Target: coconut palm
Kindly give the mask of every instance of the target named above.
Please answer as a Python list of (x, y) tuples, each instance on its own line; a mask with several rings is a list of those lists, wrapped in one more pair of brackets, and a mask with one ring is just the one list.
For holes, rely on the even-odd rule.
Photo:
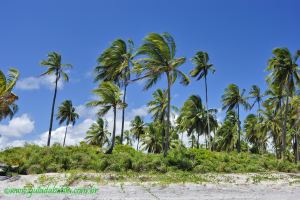
[(109, 139), (110, 135), (111, 135), (107, 129), (107, 123), (103, 119), (99, 117), (95, 123), (93, 123), (87, 132), (87, 136), (85, 138), (88, 143), (92, 145), (96, 145), (100, 147), (101, 149), (105, 144), (109, 144)]
[(15, 102), (18, 98), (12, 91), (19, 77), (19, 73), (18, 69), (10, 68), (8, 74), (7, 78), (1, 70), (0, 71), (0, 121), (5, 118), (9, 116), (11, 119), (16, 112), (17, 112), (18, 108)]
[(202, 103), (201, 97), (197, 95), (193, 95), (191, 96), (190, 96), (181, 109), (180, 114), (177, 121), (180, 123), (178, 124), (184, 124), (187, 131), (188, 135), (191, 135), (192, 132), (195, 132), (197, 135), (197, 148), (199, 148), (199, 139), (200, 135), (205, 134), (205, 140), (207, 145), (207, 136), (208, 134), (207, 129), (205, 132), (205, 128), (207, 121), (206, 114), (206, 110)]
[(133, 142), (133, 138), (131, 132), (129, 130), (125, 130), (127, 131), (124, 131), (124, 141), (126, 141), (126, 145), (132, 146)]
[(223, 110), (227, 109), (227, 112), (235, 109), (236, 113), (237, 111), (238, 129), (238, 136), (237, 151), (240, 152), (241, 148), (241, 130), (240, 111), (240, 106), (241, 106), (246, 110), (250, 108), (250, 106), (248, 102), (247, 103), (247, 98), (244, 96), (245, 90), (240, 90), (240, 89), (237, 85), (233, 84), (230, 84), (225, 90), (224, 94), (222, 96)]
[(149, 124), (148, 125), (145, 129), (145, 134), (142, 139), (142, 142), (143, 150), (147, 151), (149, 153), (158, 153), (162, 152), (161, 136), (160, 132), (163, 126), (159, 123), (161, 122), (153, 122)]
[(73, 107), (72, 102), (71, 100), (65, 100), (58, 109), (57, 120), (59, 120), (59, 124), (61, 125), (62, 123), (66, 122), (65, 136), (64, 137), (63, 146), (65, 146), (65, 142), (67, 133), (68, 127), (70, 123), (74, 126), (76, 122), (76, 121), (79, 117), (78, 113), (75, 112), (75, 108)]
[(136, 138), (137, 142), (137, 146), (136, 148), (138, 152), (139, 149), (139, 144), (141, 136), (144, 135), (145, 131), (145, 125), (146, 125), (140, 116), (135, 116), (135, 117), (131, 122), (131, 130), (130, 130), (135, 138)]
[(92, 101), (87, 104), (87, 106), (99, 107), (100, 106), (101, 107), (98, 113), (99, 116), (103, 116), (108, 113), (108, 111), (112, 109), (113, 111), (113, 131), (112, 136), (111, 145), (107, 152), (105, 153), (110, 154), (111, 154), (113, 150), (115, 144), (116, 126), (116, 115), (117, 109), (122, 109), (124, 105), (122, 102), (121, 97), (121, 92), (119, 87), (111, 82), (102, 82), (97, 89), (93, 90), (94, 94), (100, 97), (100, 99), (98, 100)]
[[(254, 99), (254, 101), (252, 105), (251, 106), (251, 110), (256, 103), (258, 107), (258, 112), (260, 109), (262, 100), (263, 100), (264, 95), (262, 94), (260, 89), (259, 86), (255, 85), (252, 85), (249, 93), (250, 97), (250, 98)], [(258, 114), (259, 116), (259, 111)]]
[[(95, 80), (97, 81), (101, 80), (102, 81), (112, 81), (118, 85), (123, 87), (124, 91), (123, 95), (123, 99), (122, 101), (124, 105), (126, 105), (126, 97), (128, 84), (129, 84), (131, 67), (133, 63), (132, 62), (134, 55), (133, 53), (134, 49), (134, 45), (132, 40), (125, 41), (121, 39), (117, 39), (112, 43), (110, 47), (105, 50), (99, 57), (97, 60), (99, 65), (95, 69), (96, 76)], [(122, 117), (121, 132), (120, 141), (122, 145), (123, 139), (125, 112), (126, 106), (123, 107), (122, 112)]]
[(168, 151), (169, 143), (170, 124), (171, 106), (171, 88), (175, 81), (176, 81), (177, 77), (181, 77), (181, 83), (185, 85), (189, 84), (189, 79), (183, 72), (178, 69), (186, 60), (185, 57), (175, 58), (176, 48), (175, 42), (173, 38), (170, 34), (166, 33), (160, 34), (155, 33), (151, 33), (144, 38), (144, 42), (137, 52), (137, 55), (142, 55), (143, 57), (135, 61), (135, 70), (142, 78), (146, 78), (146, 83), (144, 89), (148, 89), (154, 85), (162, 76), (162, 75), (166, 75), (167, 83), (167, 97), (168, 101), (167, 110), (166, 133), (166, 139), (164, 152), (164, 156), (166, 156)]
[(294, 56), (291, 53), (287, 48), (277, 48), (272, 51), (274, 56), (270, 59), (268, 65), (267, 70), (271, 72), (268, 76), (267, 80), (270, 85), (275, 85), (281, 90), (283, 90), (286, 96), (285, 107), (285, 112), (282, 130), (282, 149), (283, 159), (285, 158), (286, 146), (287, 121), (289, 109), (288, 108), (289, 102), (289, 98), (293, 96), (296, 88), (296, 84), (300, 85), (300, 80), (299, 67), (297, 61), (300, 55), (300, 50), (298, 50)]
[(54, 94), (52, 102), (51, 114), (50, 119), (50, 123), (48, 137), (47, 146), (50, 146), (51, 135), (53, 122), (54, 110), (57, 93), (58, 82), (62, 77), (62, 80), (67, 82), (69, 79), (68, 75), (67, 74), (64, 70), (68, 68), (70, 68), (73, 66), (70, 64), (63, 64), (61, 63), (62, 61), (61, 55), (56, 52), (50, 52), (47, 59), (42, 61), (40, 65), (48, 67), (47, 71), (42, 74), (42, 76), (46, 75), (50, 75), (50, 76), (54, 75), (55, 77), (55, 83)]
[(219, 151), (232, 151), (238, 147), (238, 131), (237, 133), (238, 127), (238, 122), (237, 118), (236, 113), (230, 110), (226, 113), (226, 116), (223, 123), (216, 133), (215, 140), (215, 149), (217, 149)]
[(193, 77), (197, 77), (197, 80), (204, 78), (205, 84), (206, 105), (207, 117), (207, 131), (209, 135), (210, 133), (210, 123), (209, 119), (208, 102), (208, 91), (207, 80), (207, 76), (210, 71), (214, 74), (215, 70), (213, 66), (213, 64), (209, 64), (209, 57), (207, 52), (200, 51), (196, 53), (196, 55), (192, 58), (192, 62), (196, 65), (194, 69), (190, 72), (190, 75)]

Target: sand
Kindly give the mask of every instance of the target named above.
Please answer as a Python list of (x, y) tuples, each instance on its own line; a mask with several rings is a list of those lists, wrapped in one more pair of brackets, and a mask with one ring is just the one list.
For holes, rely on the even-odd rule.
[[(180, 200), (178, 199), (190, 200), (194, 199), (201, 200), (236, 199), (279, 200), (296, 200), (300, 199), (300, 175), (296, 174), (277, 173), (275, 174), (225, 174), (213, 174), (213, 179), (211, 182), (198, 184), (191, 183), (173, 184), (165, 184), (149, 182), (116, 182), (112, 181), (102, 182), (95, 182), (88, 180), (82, 180), (74, 182), (69, 186), (72, 188), (93, 186), (99, 189), (96, 194), (83, 195), (47, 194), (33, 194), (30, 199), (69, 200), (76, 199), (101, 199), (105, 200), (110, 199), (115, 200), (120, 199), (153, 200), (151, 199)], [(0, 199), (9, 199), (14, 200), (29, 199), (23, 195), (8, 195), (3, 192), (5, 188), (19, 187), (21, 188), (31, 184), (35, 187), (44, 186), (51, 183), (45, 181), (41, 181), (41, 175), (25, 175), (16, 180), (9, 179), (0, 181)], [(43, 177), (54, 177), (55, 182), (50, 184), (63, 185), (69, 175), (62, 174), (47, 174)]]

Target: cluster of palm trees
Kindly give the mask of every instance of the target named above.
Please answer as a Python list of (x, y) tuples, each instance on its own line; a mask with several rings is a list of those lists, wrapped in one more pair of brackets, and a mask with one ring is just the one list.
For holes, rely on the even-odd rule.
[[(217, 109), (209, 108), (208, 101), (208, 85), (207, 76), (215, 72), (214, 66), (210, 63), (208, 53), (200, 50), (191, 58), (194, 68), (190, 71), (189, 76), (179, 69), (186, 61), (185, 57), (176, 57), (176, 44), (172, 36), (167, 33), (150, 33), (145, 37), (141, 46), (136, 49), (132, 40), (125, 41), (121, 39), (117, 39), (106, 49), (101, 54), (97, 60), (98, 65), (95, 69), (95, 81), (99, 86), (92, 91), (99, 98), (86, 104), (90, 107), (96, 107), (98, 111), (98, 119), (90, 128), (87, 133), (86, 140), (89, 144), (108, 147), (107, 153), (112, 153), (115, 143), (131, 145), (136, 145), (136, 149), (153, 153), (162, 153), (166, 156), (170, 148), (180, 148), (186, 145), (183, 138), (186, 133), (192, 148), (204, 148), (214, 151), (249, 151), (262, 154), (267, 152), (272, 148), (277, 157), (284, 159), (293, 157), (296, 163), (299, 159), (298, 141), (300, 133), (300, 98), (299, 94), (300, 76), (299, 68), (297, 61), (300, 55), (299, 49), (293, 56), (287, 48), (277, 48), (273, 50), (273, 56), (269, 61), (266, 69), (270, 72), (266, 79), (268, 87), (264, 93), (256, 84), (252, 86), (248, 93), (237, 85), (231, 84), (226, 88), (222, 97), (222, 109), (226, 111), (226, 116), (222, 122), (217, 120)], [(168, 86), (164, 89), (157, 89), (152, 95), (153, 99), (148, 104), (148, 110), (152, 117), (152, 122), (146, 124), (140, 116), (136, 116), (131, 122), (130, 130), (124, 130), (124, 124), (127, 104), (126, 100), (128, 86), (137, 81), (144, 80), (144, 90), (151, 88), (164, 77)], [(0, 119), (14, 115), (17, 107), (15, 103), (18, 97), (11, 92), (18, 78), (18, 71), (11, 68), (7, 79), (1, 71), (0, 76), (1, 85), (0, 90)], [(48, 67), (47, 71), (41, 75), (55, 75), (55, 87), (51, 111), (49, 134), (47, 145), (50, 145), (51, 134), (58, 83), (61, 79), (68, 82), (68, 76), (65, 70), (73, 65), (61, 63), (61, 55), (52, 51), (41, 64)], [(178, 77), (181, 84), (186, 85), (190, 84), (190, 77), (198, 80), (203, 79), (205, 86), (205, 104), (199, 95), (193, 94), (186, 100), (180, 109), (172, 105), (171, 90)], [(63, 145), (65, 144), (67, 130), (69, 125), (74, 125), (79, 116), (76, 112), (70, 100), (66, 100), (59, 107), (57, 117), (59, 124), (66, 122), (66, 130)], [(113, 129), (111, 134), (107, 128), (108, 124), (103, 118), (109, 111), (113, 111)], [(116, 121), (118, 109), (122, 111), (121, 133), (117, 136), (116, 129)], [(240, 116), (241, 110), (249, 111), (257, 105), (256, 112), (250, 114), (246, 117), (242, 126)], [(200, 136), (204, 136), (205, 143), (200, 145)]]

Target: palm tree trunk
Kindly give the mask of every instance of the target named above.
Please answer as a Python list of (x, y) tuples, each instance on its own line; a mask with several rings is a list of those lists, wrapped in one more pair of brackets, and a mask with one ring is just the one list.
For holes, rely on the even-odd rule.
[(69, 123), (67, 123), (66, 126), (64, 139), (63, 144), (63, 148), (65, 145), (65, 144), (67, 132), (68, 127)]
[(241, 126), (239, 112), (239, 105), (237, 106), (238, 116), (238, 139), (237, 150), (239, 154), (241, 150), (241, 142), (240, 144), (241, 140), (240, 142), (241, 128)]
[(294, 143), (295, 148), (294, 146), (295, 152), (294, 153), (295, 159), (295, 163), (299, 162), (298, 161), (299, 156), (298, 147), (298, 138), (296, 133), (295, 135), (294, 141), (295, 145)]
[(168, 91), (168, 98), (167, 115), (167, 122), (166, 135), (165, 139), (166, 137), (165, 146), (164, 157), (168, 156), (167, 155), (167, 153), (169, 146), (169, 141), (170, 125), (170, 114), (171, 98), (171, 78), (169, 74), (169, 72), (167, 72), (168, 88), (167, 93)]
[(47, 146), (49, 147), (50, 145), (51, 135), (53, 122), (54, 110), (55, 104), (57, 93), (57, 86), (59, 77), (58, 75), (58, 71), (56, 71), (55, 89), (53, 98), (51, 111), (50, 124), (48, 136)]
[[(209, 137), (210, 134), (210, 129), (209, 116), (208, 101), (208, 96), (207, 92), (208, 94), (207, 84), (207, 80), (206, 75), (204, 76), (205, 80), (205, 87), (206, 99), (206, 103), (207, 117), (207, 133)], [(206, 142), (206, 149), (208, 148), (207, 145), (208, 147), (207, 143), (207, 139)]]
[(137, 147), (136, 148), (138, 152), (139, 149), (139, 139), (141, 138), (137, 137)]
[(197, 149), (199, 149), (199, 141), (200, 135), (201, 134), (197, 133)]
[(286, 133), (287, 123), (288, 111), (289, 95), (287, 94), (286, 100), (284, 121), (283, 125), (282, 136), (282, 158), (284, 161), (285, 157), (286, 143)]
[(115, 143), (115, 139), (116, 125), (116, 107), (114, 107), (113, 110), (114, 120), (113, 127), (112, 142), (111, 147), (107, 150), (106, 154), (111, 154), (113, 150)]
[[(124, 125), (125, 115), (125, 111), (126, 107), (125, 106), (123, 107), (122, 112), (122, 119), (121, 130), (120, 143), (121, 145), (123, 141)], [(126, 101), (126, 94), (127, 88), (127, 84), (125, 84), (124, 88), (123, 103), (125, 105)]]

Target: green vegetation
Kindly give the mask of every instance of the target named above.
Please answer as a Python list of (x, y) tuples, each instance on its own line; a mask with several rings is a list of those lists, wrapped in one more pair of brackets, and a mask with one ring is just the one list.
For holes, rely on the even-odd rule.
[[(257, 85), (253, 85), (248, 93), (236, 84), (229, 84), (225, 89), (221, 100), (223, 110), (227, 110), (223, 122), (217, 120), (217, 109), (208, 107), (208, 90), (207, 77), (209, 72), (215, 72), (214, 66), (209, 62), (208, 52), (198, 51), (191, 60), (195, 66), (190, 72), (190, 76), (199, 80), (203, 78), (205, 83), (205, 106), (200, 95), (191, 94), (184, 103), (182, 107), (178, 108), (171, 104), (171, 90), (179, 77), (181, 84), (186, 85), (190, 84), (190, 79), (180, 68), (188, 59), (176, 55), (176, 44), (174, 38), (168, 33), (150, 33), (145, 37), (141, 46), (135, 49), (133, 41), (117, 39), (98, 56), (95, 72), (95, 81), (98, 85), (92, 92), (99, 98), (86, 104), (98, 110), (98, 118), (87, 131), (85, 141), (80, 146), (62, 147), (58, 145), (50, 146), (51, 135), (58, 82), (62, 77), (65, 82), (69, 79), (64, 69), (72, 65), (61, 63), (62, 59), (60, 54), (53, 52), (49, 53), (47, 60), (42, 61), (41, 65), (49, 67), (42, 75), (51, 75), (55, 77), (55, 88), (51, 112), (49, 132), (47, 144), (48, 148), (28, 145), (23, 148), (11, 148), (0, 153), (0, 161), (17, 167), (16, 172), (23, 174), (66, 171), (73, 170), (90, 170), (98, 172), (106, 171), (117, 172), (146, 172), (163, 173), (176, 171), (197, 173), (218, 172), (264, 172), (271, 171), (298, 172), (299, 166), (290, 162), (297, 163), (300, 158), (299, 152), (300, 122), (300, 70), (297, 63), (300, 56), (300, 49), (293, 56), (287, 48), (277, 48), (273, 50), (273, 56), (269, 61), (266, 70), (270, 72), (266, 79), (269, 88), (264, 92)], [(161, 78), (165, 78), (167, 87), (163, 89), (157, 88), (152, 95), (153, 99), (148, 102), (148, 111), (152, 116), (152, 121), (147, 122), (139, 116), (134, 116), (128, 130), (124, 130), (127, 88), (131, 83), (144, 79), (145, 83), (144, 89), (147, 90), (156, 84)], [(0, 120), (15, 114), (17, 110), (17, 106), (15, 102), (18, 98), (12, 91), (18, 79), (19, 74), (16, 69), (10, 69), (7, 78), (0, 70)], [(65, 100), (58, 109), (57, 119), (60, 125), (66, 121), (66, 128), (63, 146), (66, 139), (67, 129), (70, 123), (74, 125), (79, 116), (76, 112), (71, 100)], [(113, 129), (111, 134), (107, 129), (107, 123), (103, 118), (111, 109), (113, 113)], [(121, 134), (116, 133), (117, 128), (116, 119), (118, 109), (122, 111)], [(240, 110), (250, 111), (256, 103), (257, 110), (247, 116), (243, 122), (240, 118)], [(183, 140), (184, 133), (188, 136), (191, 145), (187, 147)], [(205, 137), (205, 150), (200, 142), (200, 135)], [(175, 120), (171, 121), (172, 116), (179, 116)], [(136, 144), (136, 150), (130, 147)]]
[(19, 147), (8, 149), (0, 153), (0, 162), (6, 163), (10, 166), (15, 166), (15, 172), (22, 174), (37, 174), (49, 172), (66, 172), (74, 170), (96, 172), (122, 172), (127, 173), (131, 172), (164, 174), (163, 173), (171, 172), (184, 174), (185, 172), (193, 174), (214, 172), (223, 173), (265, 172), (277, 171), (284, 172), (299, 172), (300, 166), (287, 161), (277, 160), (274, 156), (269, 154), (261, 155), (246, 153), (240, 153), (234, 152), (230, 153), (214, 152), (204, 149), (187, 149), (183, 148), (170, 150), (166, 157), (161, 154), (147, 154), (137, 151), (131, 147), (122, 145), (117, 145), (112, 154), (106, 154), (93, 146), (83, 143), (79, 146), (71, 146), (63, 147), (59, 145), (54, 145), (51, 147), (41, 147), (34, 145), (27, 145), (24, 147)]

